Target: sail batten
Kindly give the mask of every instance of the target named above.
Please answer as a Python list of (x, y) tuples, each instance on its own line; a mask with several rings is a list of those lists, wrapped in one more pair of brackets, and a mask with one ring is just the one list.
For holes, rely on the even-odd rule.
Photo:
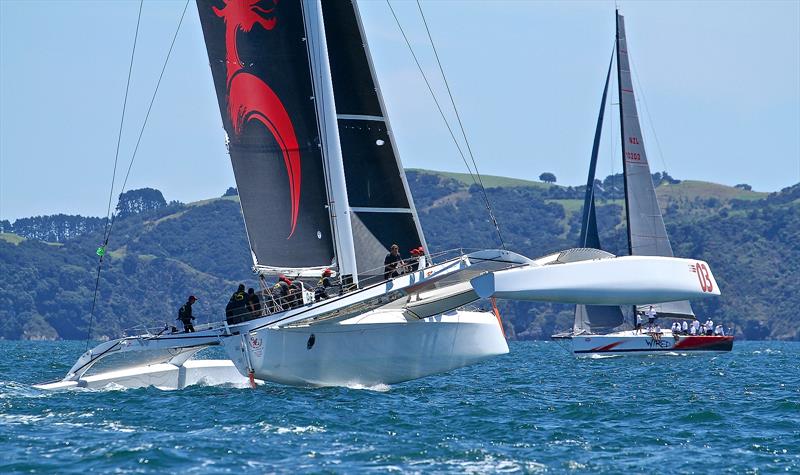
[[(624, 17), (617, 12), (617, 68), (623, 164), (629, 251), (630, 255), (640, 255), (673, 257), (673, 251), (666, 230), (653, 183), (637, 109), (629, 61), (625, 31)], [(687, 300), (654, 305), (654, 309), (662, 316), (695, 316)]]

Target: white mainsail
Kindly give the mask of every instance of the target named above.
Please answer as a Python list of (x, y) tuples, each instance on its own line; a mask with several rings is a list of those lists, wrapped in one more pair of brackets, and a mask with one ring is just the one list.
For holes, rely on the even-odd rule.
[[(673, 253), (655, 191), (643, 139), (634, 92), (623, 16), (617, 12), (617, 43), (616, 43), (623, 165), (625, 186), (626, 209), (629, 249), (630, 255), (672, 257)], [(657, 305), (656, 311), (663, 316), (694, 318), (694, 314), (688, 301), (677, 301)]]

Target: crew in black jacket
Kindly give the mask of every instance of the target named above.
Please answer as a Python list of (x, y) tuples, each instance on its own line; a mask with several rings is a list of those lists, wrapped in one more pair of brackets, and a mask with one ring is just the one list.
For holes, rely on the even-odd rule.
[(402, 272), (401, 272), (403, 264), (402, 258), (399, 253), (399, 247), (397, 244), (393, 244), (390, 248), (390, 253), (386, 255), (384, 262), (384, 279), (387, 280), (393, 277), (399, 276)]
[(188, 297), (188, 298), (186, 303), (181, 306), (178, 312), (178, 316), (177, 320), (181, 321), (184, 327), (184, 333), (192, 332), (196, 332), (191, 321), (195, 319), (192, 314), (192, 305), (198, 299), (192, 295)]

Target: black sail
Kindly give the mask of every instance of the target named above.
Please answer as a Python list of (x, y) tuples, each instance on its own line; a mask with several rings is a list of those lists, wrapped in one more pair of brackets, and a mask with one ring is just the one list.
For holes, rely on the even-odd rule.
[(255, 263), (258, 267), (278, 270), (328, 266), (335, 260), (320, 140), (301, 3), (296, 1), (258, 0), (196, 0), (224, 126), (229, 142), (228, 147), (237, 185), (247, 232)]
[[(617, 61), (621, 124), (623, 165), (625, 181), (626, 213), (628, 227), (629, 249), (631, 255), (639, 255), (672, 257), (673, 254), (652, 180), (636, 105), (632, 81), (623, 16), (617, 13)], [(688, 300), (654, 305), (656, 311), (663, 316), (694, 318), (694, 314)]]
[(392, 136), (375, 75), (356, 5), (350, 0), (322, 0), (322, 8), (337, 118), (345, 175), (359, 278), (363, 279), (382, 274), (383, 259), (392, 243), (398, 244), (402, 255), (407, 258), (410, 250), (426, 245)]
[[(607, 74), (607, 76), (602, 95), (599, 113), (597, 121), (586, 187), (582, 219), (582, 224), (579, 247), (602, 249), (601, 248), (597, 225), (595, 206), (595, 174), (602, 131), (613, 56)], [(576, 305), (573, 333), (578, 334), (588, 332), (602, 332), (610, 330), (622, 324), (624, 320), (621, 308), (617, 306), (593, 305)]]

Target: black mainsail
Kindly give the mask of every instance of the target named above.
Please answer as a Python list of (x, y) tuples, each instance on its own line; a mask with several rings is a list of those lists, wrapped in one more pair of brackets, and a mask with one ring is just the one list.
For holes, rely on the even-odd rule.
[(397, 243), (403, 253), (426, 245), (394, 142), (355, 3), (347, 0), (306, 0), (287, 2), (260, 0), (197, 0), (206, 43), (248, 234), (256, 266), (260, 270), (308, 269), (336, 265), (342, 274), (363, 278), (383, 274), (383, 260), (391, 244)]
[(392, 243), (398, 244), (403, 255), (407, 255), (408, 251), (425, 245), (424, 238), (398, 155), (370, 56), (356, 3), (349, 0), (322, 0), (322, 9), (333, 88), (340, 144), (345, 173), (357, 267), (360, 279), (383, 274), (383, 260)]
[[(611, 70), (613, 59), (612, 54), (602, 95), (600, 107), (594, 138), (586, 187), (582, 218), (582, 224), (579, 247), (601, 249), (597, 225), (594, 196), (595, 186), (595, 175), (601, 137)], [(617, 306), (593, 305), (576, 305), (573, 333), (577, 334), (595, 331), (600, 332), (608, 331), (622, 324), (624, 320), (621, 308)]]
[[(647, 158), (634, 95), (623, 16), (616, 12), (617, 38), (617, 63), (623, 166), (624, 173), (627, 227), (628, 231), (629, 253), (635, 255), (674, 257), (656, 195)], [(694, 314), (688, 300), (654, 305), (654, 309), (663, 317), (676, 317), (693, 318)]]
[(257, 267), (288, 269), (330, 266), (335, 260), (319, 130), (316, 115), (302, 7), (300, 2), (197, 0), (197, 4), (231, 159), (252, 254)]

